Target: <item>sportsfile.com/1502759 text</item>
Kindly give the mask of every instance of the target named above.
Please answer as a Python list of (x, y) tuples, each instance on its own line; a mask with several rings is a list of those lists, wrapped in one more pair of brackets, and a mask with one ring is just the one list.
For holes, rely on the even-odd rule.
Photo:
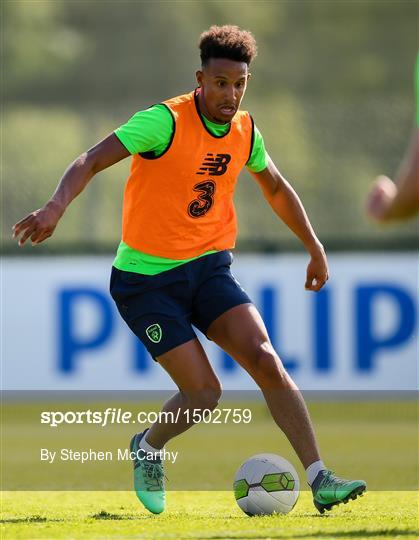
[(207, 409), (178, 409), (175, 411), (140, 411), (135, 413), (118, 408), (109, 408), (102, 410), (93, 410), (89, 409), (81, 411), (42, 411), (40, 415), (40, 422), (51, 427), (57, 427), (61, 425), (82, 424), (94, 424), (103, 427), (114, 424), (151, 424), (156, 422), (163, 423), (177, 423), (183, 417), (189, 423), (197, 423), (201, 422), (205, 423), (224, 424), (231, 422), (235, 424), (245, 423), (246, 424), (250, 423), (252, 419), (252, 411), (247, 408), (217, 408), (213, 410)]

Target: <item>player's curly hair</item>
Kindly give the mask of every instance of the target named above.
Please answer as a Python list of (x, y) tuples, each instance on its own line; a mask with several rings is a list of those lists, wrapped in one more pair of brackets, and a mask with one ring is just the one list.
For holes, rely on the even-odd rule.
[(240, 62), (245, 62), (248, 66), (257, 54), (257, 47), (255, 39), (251, 32), (246, 30), (241, 30), (238, 26), (232, 25), (216, 26), (214, 25), (201, 34), (199, 44), (201, 61), (203, 67), (207, 64), (210, 58), (224, 58)]

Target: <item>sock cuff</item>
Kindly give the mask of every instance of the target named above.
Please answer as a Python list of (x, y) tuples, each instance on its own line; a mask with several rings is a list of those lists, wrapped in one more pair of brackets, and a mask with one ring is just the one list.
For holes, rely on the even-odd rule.
[(139, 448), (149, 453), (160, 453), (161, 449), (157, 449), (151, 446), (146, 440), (146, 435), (144, 435), (141, 439), (139, 444)]
[(323, 470), (326, 470), (326, 467), (321, 459), (317, 461), (313, 462), (306, 470), (307, 477), (307, 481), (310, 486), (312, 485), (319, 472)]

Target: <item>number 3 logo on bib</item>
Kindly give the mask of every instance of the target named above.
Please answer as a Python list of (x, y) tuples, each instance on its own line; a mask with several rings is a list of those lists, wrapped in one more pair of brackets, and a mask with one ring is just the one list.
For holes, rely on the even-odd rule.
[(204, 216), (210, 209), (214, 203), (214, 196), (216, 185), (212, 180), (209, 180), (196, 184), (193, 189), (196, 192), (200, 193), (197, 198), (192, 201), (191, 202), (188, 207), (188, 214), (194, 218), (198, 218)]

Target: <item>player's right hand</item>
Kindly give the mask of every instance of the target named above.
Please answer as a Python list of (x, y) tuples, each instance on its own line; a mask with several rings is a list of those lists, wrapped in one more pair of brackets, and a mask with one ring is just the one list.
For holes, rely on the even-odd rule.
[(41, 243), (52, 235), (56, 227), (58, 222), (64, 212), (59, 205), (53, 201), (49, 201), (45, 206), (33, 212), (18, 222), (13, 227), (13, 238), (16, 238), (22, 235), (18, 242), (18, 246), (23, 246), (26, 241), (30, 238), (33, 245)]

